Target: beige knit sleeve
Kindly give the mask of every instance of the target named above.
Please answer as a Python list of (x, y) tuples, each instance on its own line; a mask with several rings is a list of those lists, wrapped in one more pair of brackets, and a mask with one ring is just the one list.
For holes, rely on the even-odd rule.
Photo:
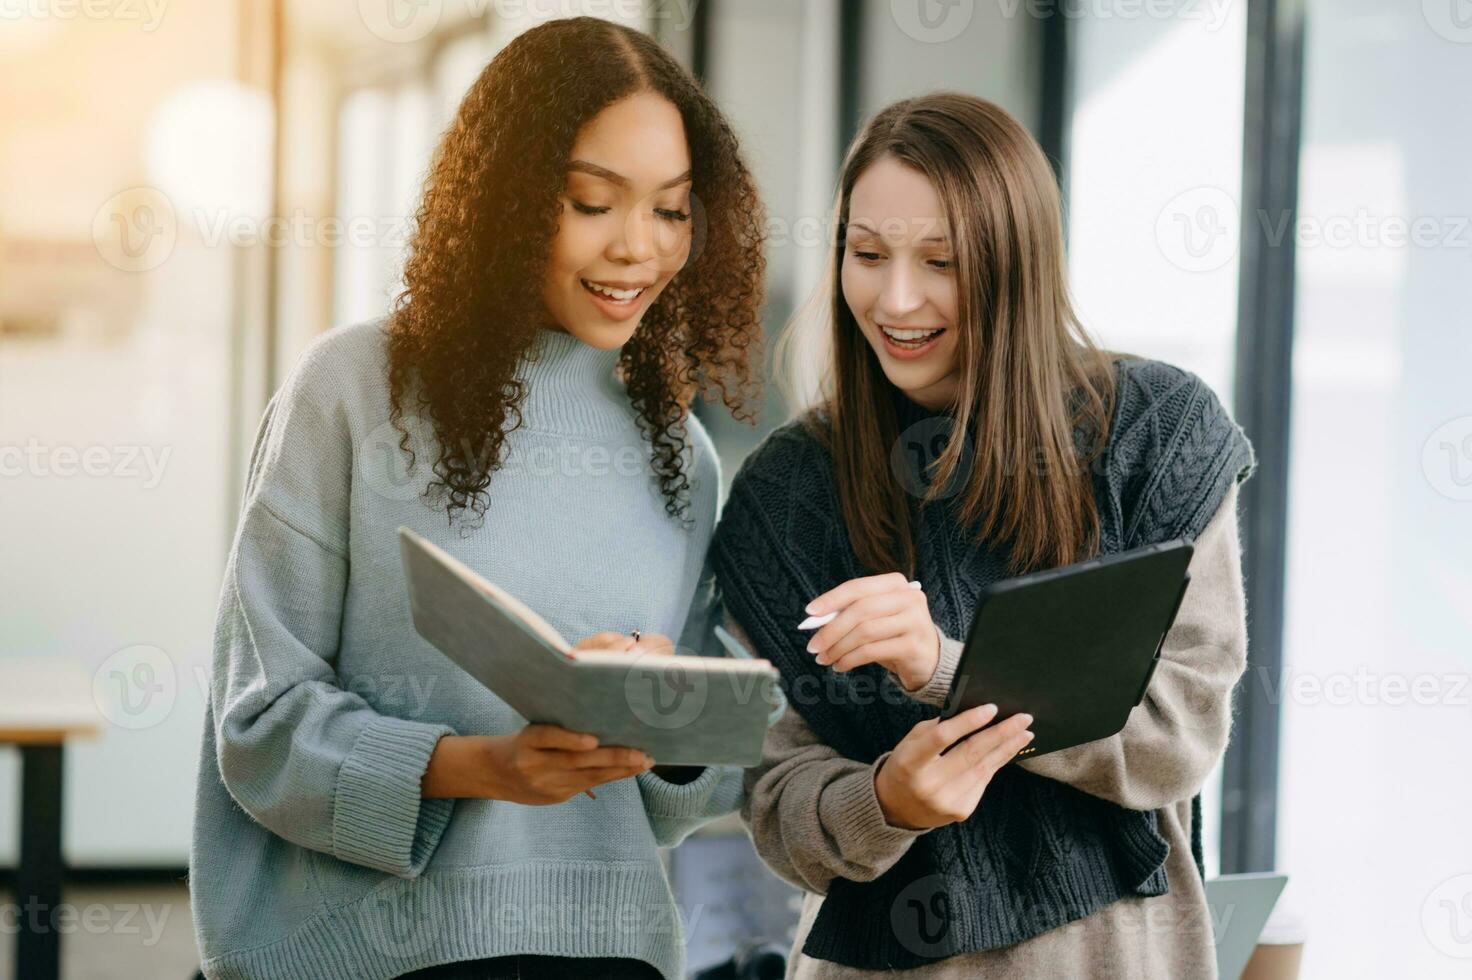
[(939, 707), (944, 705), (952, 685), (953, 679), (965, 646), (964, 641), (953, 639), (941, 631), (940, 636), (940, 648), (937, 665), (929, 681), (919, 689), (907, 692), (913, 699)]
[[(891, 826), (885, 820), (876, 796), (874, 778), (888, 752), (869, 765), (848, 759), (820, 740), (792, 705), (766, 733), (761, 763), (745, 772), (745, 801), (740, 812), (760, 857), (779, 877), (810, 892), (823, 894), (836, 876), (855, 881), (872, 881), (891, 867), (922, 832)], [(727, 614), (725, 629), (750, 649), (756, 649), (738, 624)]]
[(1233, 690), (1246, 665), (1246, 620), (1236, 508), (1237, 485), (1233, 486), (1197, 541), (1189, 569), (1192, 578), (1174, 624), (1164, 640), (1158, 664), (1142, 702), (1135, 707), (1122, 731), (1113, 736), (1017, 763), (1023, 768), (1131, 809), (1151, 810), (1190, 798), (1199, 791), (1223, 753), (1230, 734)]

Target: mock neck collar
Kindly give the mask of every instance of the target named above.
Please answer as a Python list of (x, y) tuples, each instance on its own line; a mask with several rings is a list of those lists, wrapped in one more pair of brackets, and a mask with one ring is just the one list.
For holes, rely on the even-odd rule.
[(954, 415), (950, 408), (931, 409), (916, 402), (895, 385), (889, 383), (892, 401), (898, 422), (901, 430), (917, 422)]
[(539, 327), (535, 340), (518, 366), (517, 377), (526, 382), (526, 395), (521, 407), (524, 428), (533, 430), (575, 434), (591, 433), (604, 434), (622, 430), (632, 412), (624, 387), (614, 373), (623, 348), (604, 350), (588, 345), (569, 333)]

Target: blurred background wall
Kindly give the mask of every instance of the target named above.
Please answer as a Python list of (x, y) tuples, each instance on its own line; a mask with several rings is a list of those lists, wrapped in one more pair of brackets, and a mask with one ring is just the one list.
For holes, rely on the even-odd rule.
[[(1472, 14), (1461, 0), (1339, 0), (1308, 3), (1296, 121), (1303, 133), (1295, 212), (1260, 211), (1244, 191), (1244, 154), (1296, 137), (1251, 114), (1249, 77), (1261, 58), (1248, 0), (959, 0), (948, 5), (887, 0), (291, 0), (56, 2), (13, 0), (0, 6), (0, 636), (0, 656), (70, 658), (85, 665), (107, 729), (67, 753), (65, 853), (74, 869), (177, 877), (185, 866), (215, 605), (252, 437), (268, 396), (305, 344), (321, 331), (386, 311), (430, 152), (468, 84), (510, 38), (548, 17), (590, 13), (649, 30), (699, 75), (736, 124), (771, 213), (767, 329), (775, 335), (819, 278), (840, 148), (865, 116), (894, 99), (946, 87), (994, 99), (1038, 134), (1064, 182), (1073, 285), (1084, 322), (1106, 345), (1174, 362), (1202, 374), (1230, 407), (1255, 381), (1242, 362), (1240, 295), (1258, 295), (1242, 267), (1245, 235), (1288, 255), (1291, 390), (1277, 421), (1289, 455), (1256, 478), (1284, 494), (1281, 649), (1244, 679), (1244, 695), (1274, 720), (1246, 735), (1277, 763), (1259, 800), (1242, 796), (1254, 780), (1218, 773), (1207, 790), (1208, 871), (1243, 869), (1221, 861), (1222, 814), (1266, 813), (1276, 866), (1294, 876), (1285, 898), (1311, 925), (1305, 976), (1462, 976), (1472, 955), (1472, 786), (1464, 756), (1472, 728), (1472, 582), (1472, 129)], [(706, 412), (729, 480), (746, 451), (787, 412), (774, 388), (758, 430)], [(15, 760), (0, 752), (0, 865), (14, 865), (18, 798)]]

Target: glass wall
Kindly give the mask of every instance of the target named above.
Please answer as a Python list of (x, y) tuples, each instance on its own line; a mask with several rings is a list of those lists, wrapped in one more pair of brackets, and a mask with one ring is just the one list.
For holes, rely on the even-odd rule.
[[(72, 659), (109, 720), (102, 737), (68, 752), (65, 845), (73, 865), (184, 865), (215, 608), (251, 440), (273, 384), (320, 331), (387, 311), (430, 152), (467, 86), (499, 47), (543, 18), (582, 12), (582, 4), (417, 4), (384, 21), (383, 5), (292, 2), (277, 39), (260, 3), (170, 5), (157, 22), (113, 4), (73, 18), (27, 13), (0, 28), (0, 454), (0, 656)], [(1312, 0), (1299, 213), (1249, 216), (1270, 235), (1294, 235), (1298, 265), (1284, 674), (1252, 677), (1283, 709), (1279, 866), (1293, 878), (1284, 900), (1308, 920), (1307, 976), (1463, 976), (1472, 957), (1472, 786), (1464, 751), (1472, 728), (1472, 145), (1472, 20), (1466, 0)], [(710, 91), (735, 123), (770, 211), (768, 335), (774, 339), (824, 271), (844, 104), (867, 116), (895, 99), (943, 87), (978, 93), (1038, 127), (1046, 17), (1069, 17), (1073, 53), (1067, 213), (1072, 284), (1084, 323), (1106, 344), (1196, 371), (1231, 407), (1237, 313), (1246, 2), (904, 4), (881, 0), (701, 0), (706, 35), (696, 44), (696, 6), (683, 0), (589, 4), (585, 8), (649, 29), (688, 62), (699, 47)], [(757, 430), (705, 411), (729, 480), (752, 445), (789, 411), (773, 389)], [(16, 764), (0, 753), (0, 865), (15, 861)], [(717, 827), (704, 868), (751, 872), (731, 821)], [(747, 925), (712, 920), (693, 948), (713, 958)], [(844, 16), (853, 18), (858, 92), (840, 90)], [(1216, 870), (1217, 780), (1206, 799), (1208, 870)], [(281, 101), (270, 94), (269, 53), (285, 38)], [(283, 149), (274, 189), (272, 140)]]
[[(863, 120), (893, 101), (939, 89), (961, 90), (991, 99), (1034, 128), (1038, 116), (1039, 24), (1022, 6), (955, 4), (941, 10), (938, 18), (921, 19), (910, 5), (868, 0), (846, 7), (857, 29), (850, 54), (858, 63), (858, 93), (840, 91), (841, 28), (839, 0), (705, 0), (709, 13), (708, 89), (735, 124), (769, 210), (767, 349), (818, 286), (832, 238), (831, 210), (843, 145), (840, 114), (845, 103), (854, 102)], [(745, 455), (767, 430), (786, 421), (792, 409), (772, 384), (761, 421), (755, 430), (734, 422), (719, 409), (703, 413), (721, 455), (727, 482)]]
[(1455, 0), (1402, 4), (1361, 0), (1310, 4), (1299, 215), (1284, 231), (1296, 237), (1298, 271), (1284, 676), (1260, 679), (1283, 705), (1278, 864), (1293, 876), (1288, 893), (1308, 920), (1304, 976), (1466, 977), (1472, 968), (1472, 785), (1467, 755), (1472, 739), (1472, 304), (1472, 139), (1468, 95), (1472, 88), (1472, 20)]
[[(42, 5), (5, 19), (0, 34), (0, 119), (0, 490), (0, 603), (0, 656), (66, 659), (79, 667), (107, 721), (101, 738), (67, 751), (65, 854), (74, 866), (179, 868), (186, 864), (216, 603), (250, 449), (266, 400), (308, 342), (329, 327), (384, 313), (397, 286), (406, 236), (432, 148), (464, 90), (498, 48), (542, 19), (577, 12), (574, 4), (494, 5), (518, 16), (470, 18), (471, 7), (417, 6), (409, 19), (382, 20), (382, 6), (285, 3), (279, 38), (264, 3), (168, 6), (154, 16), (133, 5), (100, 5), (72, 16), (49, 16)], [(0, 754), (0, 864), (15, 862), (19, 772), (13, 752)], [(268, 64), (278, 41), (284, 54), (280, 103), (273, 107)], [(588, 3), (642, 28), (649, 20), (635, 5)], [(272, 145), (279, 128), (282, 152), (274, 193)]]
[[(236, 271), (250, 248), (233, 243), (227, 229), (263, 210), (270, 104), (230, 76), (239, 35), (231, 4), (170, 8), (162, 19), (7, 18), (0, 33), (5, 84), (0, 88), (0, 335), (0, 602), (0, 656), (68, 660), (83, 672), (109, 721), (100, 740), (78, 741), (66, 757), (64, 846), (70, 862), (182, 866), (186, 855), (211, 631), (226, 546), (231, 534), (231, 430), (249, 358), (238, 357), (246, 324), (237, 306)], [(15, 864), (18, 793), (14, 753), (0, 754), (0, 864)], [(123, 83), (127, 98), (83, 96), (117, 90)]]
[[(1082, 322), (1106, 347), (1172, 363), (1199, 374), (1231, 410), (1237, 307), (1246, 15), (1244, 3), (1223, 7), (1187, 3), (1141, 8), (1138, 17), (1082, 18), (1070, 24), (1075, 55), (1067, 204), (1071, 283)], [(1203, 792), (1204, 836), (1208, 873), (1217, 873), (1221, 766)]]

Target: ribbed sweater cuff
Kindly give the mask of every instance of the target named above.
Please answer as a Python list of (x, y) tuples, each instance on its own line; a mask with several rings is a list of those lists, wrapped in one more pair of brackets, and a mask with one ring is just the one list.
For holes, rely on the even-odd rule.
[(454, 799), (422, 799), (421, 780), (439, 737), (455, 733), (446, 726), (414, 722), (382, 715), (363, 728), (339, 770), (335, 792), (333, 822), (333, 845), (336, 858), (408, 878), (418, 875), (426, 865), (450, 819)]
[[(636, 779), (644, 799), (647, 812), (653, 816), (677, 819), (694, 819), (709, 813), (709, 805), (726, 769), (718, 766), (707, 766), (696, 779), (684, 784), (671, 783), (648, 771), (637, 774)], [(730, 780), (737, 786), (739, 792), (739, 780)]]
[(916, 691), (907, 691), (911, 698), (930, 705), (943, 706), (952, 686), (954, 676), (966, 644), (961, 641), (951, 639), (942, 632), (940, 636), (940, 649), (936, 667), (929, 681)]
[(876, 858), (897, 859), (922, 832), (894, 826), (888, 823), (877, 797), (875, 779), (879, 769), (890, 753), (886, 751), (870, 767), (845, 775), (826, 788), (822, 797), (823, 823), (839, 842), (844, 851), (865, 859)]

